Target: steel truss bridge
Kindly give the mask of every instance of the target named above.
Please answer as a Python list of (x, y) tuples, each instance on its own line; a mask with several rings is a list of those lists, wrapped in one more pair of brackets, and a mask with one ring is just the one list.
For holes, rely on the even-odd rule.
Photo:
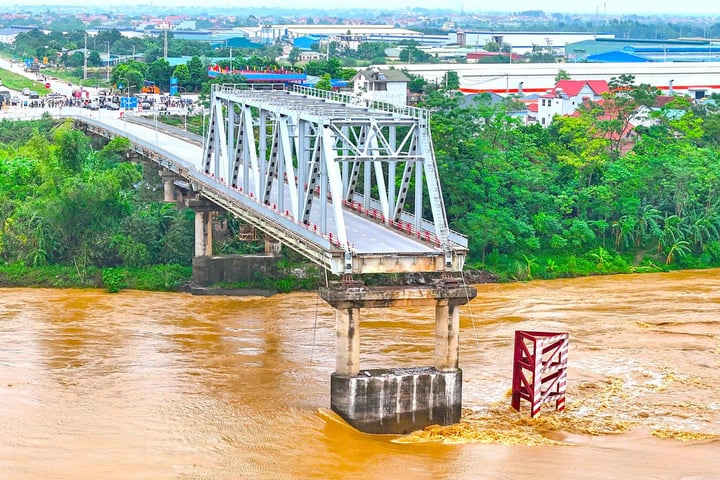
[[(431, 140), (428, 111), (422, 109), (370, 103), (353, 96), (294, 86), (293, 90), (278, 90), (267, 86), (213, 85), (208, 127), (202, 148), (189, 138), (159, 132), (156, 119), (155, 129), (115, 118), (111, 120), (79, 118), (89, 130), (106, 137), (123, 136), (130, 140), (134, 150), (176, 175), (195, 195), (231, 213), (335, 274), (422, 272), (458, 272), (462, 270), (467, 251), (467, 238), (449, 229)], [(422, 218), (425, 211), (429, 213), (430, 219)]]

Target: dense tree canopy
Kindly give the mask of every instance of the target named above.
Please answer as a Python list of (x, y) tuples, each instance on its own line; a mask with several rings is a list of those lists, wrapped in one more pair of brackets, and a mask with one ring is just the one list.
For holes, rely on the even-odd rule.
[(82, 270), (88, 265), (103, 267), (129, 266), (134, 267), (155, 264), (174, 263), (188, 265), (192, 256), (192, 215), (163, 203), (154, 193), (157, 171), (143, 173), (139, 164), (126, 162), (124, 155), (129, 145), (125, 139), (115, 139), (97, 151), (92, 147), (88, 138), (69, 123), (54, 127), (50, 120), (45, 120), (31, 130), (20, 122), (3, 121), (0, 126), (0, 262), (18, 262), (39, 266), (47, 264), (70, 265)]
[(441, 174), (447, 211), (453, 228), (469, 235), (472, 261), (505, 272), (510, 277), (573, 275), (583, 272), (624, 272), (675, 266), (697, 267), (720, 264), (720, 160), (717, 146), (710, 141), (703, 127), (716, 128), (718, 112), (704, 110), (697, 113), (683, 97), (651, 111), (642, 125), (632, 113), (652, 105), (655, 94), (645, 86), (635, 86), (625, 78), (623, 88), (614, 88), (601, 103), (580, 110), (577, 116), (557, 117), (548, 129), (522, 124), (508, 105), (492, 106), (488, 99), (465, 108), (442, 92), (431, 93), (425, 105), (433, 109), (432, 125), (435, 151)]

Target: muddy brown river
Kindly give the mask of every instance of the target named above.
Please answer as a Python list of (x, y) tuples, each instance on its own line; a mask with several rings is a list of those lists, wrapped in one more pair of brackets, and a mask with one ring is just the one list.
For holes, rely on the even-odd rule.
[[(391, 479), (651, 479), (720, 480), (720, 269), (477, 286), (479, 296), (462, 310), (460, 364), (464, 374), (462, 423), (446, 427), (433, 427), (405, 436), (373, 436), (354, 431), (329, 410), (329, 382), (335, 364), (334, 312), (313, 292), (269, 297), (213, 297), (127, 291), (112, 295), (98, 290), (0, 289), (0, 479), (220, 479), (254, 478)], [(539, 417), (530, 420), (526, 407), (519, 413), (509, 408), (514, 330), (569, 331), (570, 337), (566, 412), (544, 408)], [(361, 327), (361, 368), (424, 366), (433, 364), (434, 310), (419, 308), (363, 311)]]

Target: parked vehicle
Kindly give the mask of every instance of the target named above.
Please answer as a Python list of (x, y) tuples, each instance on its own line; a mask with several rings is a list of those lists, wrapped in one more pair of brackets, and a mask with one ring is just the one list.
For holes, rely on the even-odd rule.
[(31, 90), (30, 89), (26, 87), (27, 88), (23, 88), (22, 93), (23, 96), (29, 96), (31, 92)]
[(106, 109), (111, 110), (118, 110), (120, 109), (119, 105), (113, 102), (106, 102), (104, 106)]
[(99, 106), (97, 102), (92, 101), (92, 102), (87, 103), (83, 106), (86, 108), (90, 110), (99, 110)]
[(28, 97), (31, 99), (39, 99), (39, 95), (36, 91), (32, 91), (32, 89), (29, 93)]
[(144, 81), (144, 85), (141, 89), (142, 94), (143, 93), (155, 94), (159, 94), (161, 93), (160, 88), (156, 86), (154, 82), (150, 81)]

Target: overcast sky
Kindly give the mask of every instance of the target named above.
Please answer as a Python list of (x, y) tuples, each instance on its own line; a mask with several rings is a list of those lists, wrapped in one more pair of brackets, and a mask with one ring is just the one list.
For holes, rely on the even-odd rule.
[[(103, 4), (108, 6), (108, 10), (116, 10), (109, 6), (122, 5), (149, 5), (168, 8), (177, 7), (190, 7), (203, 8), (201, 6), (229, 8), (235, 7), (245, 9), (254, 7), (313, 8), (341, 9), (344, 5), (348, 8), (385, 8), (399, 9), (404, 7), (447, 8), (459, 11), (462, 7), (466, 12), (514, 11), (539, 10), (555, 13), (646, 14), (674, 14), (689, 15), (700, 14), (717, 15), (717, 9), (712, 7), (713, 2), (703, 1), (680, 2), (676, 0), (616, 0), (596, 1), (561, 0), (507, 0), (496, 2), (477, 0), (396, 0), (392, 2), (385, 0), (364, 0), (360, 2), (345, 3), (334, 0), (264, 0), (260, 3), (256, 0), (205, 0), (201, 2), (194, 0), (104, 0)], [(27, 5), (49, 4), (64, 5), (87, 5), (83, 0), (11, 0), (4, 4)]]

